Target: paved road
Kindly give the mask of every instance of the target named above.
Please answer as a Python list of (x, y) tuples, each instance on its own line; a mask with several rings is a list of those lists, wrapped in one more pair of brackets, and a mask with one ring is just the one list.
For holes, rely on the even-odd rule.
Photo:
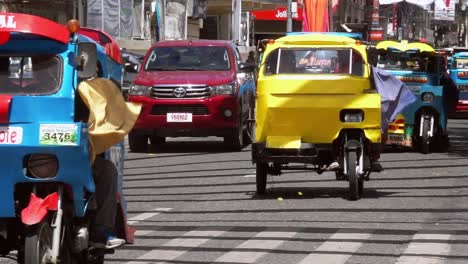
[[(334, 174), (328, 173), (317, 175), (311, 172), (290, 172), (278, 177), (269, 177), (268, 194), (264, 197), (255, 196), (254, 168), (251, 163), (249, 147), (241, 152), (225, 152), (220, 140), (214, 141), (186, 139), (170, 140), (166, 147), (149, 154), (131, 153), (127, 154), (125, 189), (130, 219), (137, 230), (136, 244), (125, 247), (109, 257), (107, 263), (216, 263), (235, 264), (239, 263), (286, 264), (388, 264), (392, 263), (405, 264), (435, 264), (442, 263), (457, 264), (468, 263), (468, 120), (450, 120), (451, 146), (449, 153), (435, 153), (427, 155), (394, 151), (383, 154), (382, 163), (386, 170), (382, 173), (373, 175), (371, 181), (367, 182), (365, 198), (354, 202), (346, 200), (347, 183), (334, 181)], [(12, 263), (5, 260), (1, 263)]]

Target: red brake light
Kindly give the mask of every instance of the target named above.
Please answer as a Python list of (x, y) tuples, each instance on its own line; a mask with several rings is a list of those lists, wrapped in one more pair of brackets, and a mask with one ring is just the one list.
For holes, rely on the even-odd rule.
[(272, 45), (276, 42), (275, 41), (274, 39), (269, 39), (267, 43), (267, 44)]
[(403, 119), (399, 119), (394, 122), (397, 124), (404, 124), (405, 122), (405, 120)]

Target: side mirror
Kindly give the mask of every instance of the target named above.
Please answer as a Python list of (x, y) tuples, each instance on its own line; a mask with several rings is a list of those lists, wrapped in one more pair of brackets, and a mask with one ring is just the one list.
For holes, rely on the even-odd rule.
[(127, 63), (129, 62), (125, 63), (125, 71), (135, 73), (137, 73), (139, 69), (139, 65), (132, 63)]
[(95, 43), (88, 42), (78, 43), (78, 55), (76, 59), (78, 68), (78, 77), (81, 79), (88, 79), (96, 76), (97, 68), (97, 49)]
[(239, 66), (239, 71), (242, 72), (254, 72), (256, 68), (256, 65), (251, 63), (240, 63)]

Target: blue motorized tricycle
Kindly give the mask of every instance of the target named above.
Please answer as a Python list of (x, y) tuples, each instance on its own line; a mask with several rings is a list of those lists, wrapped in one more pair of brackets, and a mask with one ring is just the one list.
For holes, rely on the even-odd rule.
[(445, 59), (436, 52), (430, 45), (423, 43), (415, 43), (388, 41), (382, 41), (376, 45), (378, 56), (377, 67), (385, 70), (405, 83), (415, 96), (417, 100), (405, 108), (397, 119), (388, 126), (387, 145), (412, 146), (422, 153), (426, 154), (433, 150), (444, 150), (448, 147), (447, 117), (453, 106), (457, 96), (456, 87), (448, 75), (445, 65)]
[(468, 48), (464, 47), (456, 47), (451, 50), (451, 55), (448, 61), (448, 66), (451, 77), (455, 83), (459, 92), (459, 99), (457, 103), (456, 109), (456, 113), (460, 113), (460, 114), (468, 112)]
[[(98, 43), (84, 34), (78, 34), (79, 21), (70, 21), (67, 26), (36, 16), (14, 13), (0, 13), (0, 21), (4, 22), (0, 29), (0, 164), (1, 171), (0, 184), (0, 254), (5, 255), (17, 249), (19, 263), (103, 263), (105, 254), (111, 252), (106, 249), (91, 247), (89, 236), (96, 208), (95, 195), (95, 186), (91, 164), (88, 123), (78, 120), (78, 85), (83, 81), (96, 76), (109, 79), (118, 85), (121, 81), (122, 65), (118, 45)], [(116, 235), (130, 243), (134, 240), (132, 230), (127, 226), (125, 204), (121, 195), (117, 195), (118, 207), (115, 231)], [(123, 172), (123, 144), (119, 143), (102, 154), (103, 158), (112, 161), (117, 169), (120, 182)]]

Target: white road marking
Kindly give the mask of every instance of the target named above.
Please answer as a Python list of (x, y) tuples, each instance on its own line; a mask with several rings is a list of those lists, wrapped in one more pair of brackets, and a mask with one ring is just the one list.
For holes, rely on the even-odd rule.
[[(316, 249), (317, 253), (312, 253), (305, 257), (299, 264), (309, 264), (313, 263), (328, 264), (341, 264), (346, 262), (352, 255), (355, 252), (362, 246), (363, 242), (332, 241), (326, 241)], [(360, 240), (364, 241), (368, 239), (371, 235), (370, 233), (336, 233), (330, 237), (330, 240)], [(329, 254), (322, 252), (329, 252), (334, 252)], [(336, 252), (344, 252), (341, 254)]]
[(157, 231), (151, 230), (136, 230), (135, 232), (135, 236), (149, 236), (156, 232)]
[(131, 225), (132, 224), (138, 223), (138, 222), (146, 220), (157, 215), (162, 212), (166, 212), (171, 210), (173, 208), (156, 208), (152, 210), (150, 211), (152, 212), (146, 212), (132, 217), (127, 220), (127, 223)]
[[(169, 250), (161, 249), (153, 250), (139, 257), (136, 261), (128, 262), (128, 264), (163, 263), (167, 263), (163, 261), (171, 261), (187, 252), (191, 248), (197, 247), (205, 243), (214, 237), (218, 237), (227, 231), (219, 230), (208, 231), (206, 230), (194, 230), (188, 232), (184, 234), (179, 238), (173, 239), (162, 245), (161, 247), (186, 247), (182, 250)], [(185, 236), (191, 238), (182, 238)], [(192, 238), (194, 237), (202, 237), (200, 238)], [(156, 258), (159, 262), (155, 262)], [(145, 260), (151, 261), (147, 263)]]
[[(450, 254), (450, 243), (435, 243), (427, 242), (427, 243), (416, 241), (410, 243), (403, 254), (398, 260), (395, 264), (434, 264), (443, 263), (443, 257)], [(413, 240), (440, 240), (448, 242), (451, 238), (451, 234), (417, 234), (413, 236)]]
[[(223, 262), (234, 263), (254, 263), (261, 257), (269, 252), (256, 252), (255, 249), (270, 250), (274, 249), (278, 247), (285, 242), (290, 238), (296, 235), (296, 232), (271, 232), (265, 231), (257, 234), (254, 238), (250, 239), (239, 245), (231, 251), (221, 256), (213, 262), (218, 263)], [(242, 249), (243, 251), (236, 251), (236, 249)], [(270, 240), (264, 238), (276, 238)], [(245, 251), (247, 249), (252, 249), (252, 251)], [(283, 240), (277, 239), (279, 238), (286, 238)], [(263, 239), (254, 239), (256, 238), (261, 238)]]

